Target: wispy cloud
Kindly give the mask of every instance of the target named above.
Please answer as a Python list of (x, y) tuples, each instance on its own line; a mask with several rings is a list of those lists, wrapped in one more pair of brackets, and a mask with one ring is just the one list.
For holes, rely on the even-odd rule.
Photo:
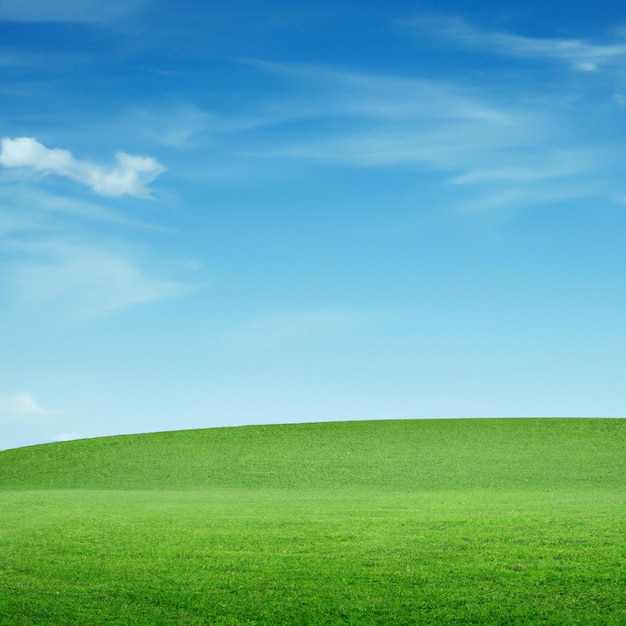
[(0, 156), (0, 165), (6, 168), (24, 168), (37, 174), (45, 175), (52, 174), (68, 178), (89, 187), (97, 194), (105, 196), (116, 196), (129, 195), (139, 197), (150, 197), (150, 192), (147, 186), (166, 169), (153, 158), (146, 156), (135, 156), (120, 151), (115, 154), (116, 164), (108, 167), (77, 159), (67, 150), (48, 148), (33, 138), (23, 137), (15, 139), (4, 138), (1, 145)]
[(462, 201), (457, 202), (458, 209), (464, 212), (478, 213), (492, 211), (511, 209), (519, 209), (526, 210), (537, 207), (557, 206), (561, 203), (567, 203), (571, 205), (577, 201), (593, 199), (596, 204), (600, 201), (613, 203), (618, 201), (603, 181), (595, 181), (584, 178), (571, 177), (563, 179), (556, 178), (539, 181), (518, 182), (507, 180), (493, 181), (480, 185), (464, 187)]
[(125, 124), (130, 123), (146, 139), (157, 145), (161, 145), (180, 149), (198, 147), (207, 136), (213, 133), (229, 130), (227, 121), (219, 119), (215, 113), (190, 105), (174, 105), (166, 108), (136, 108), (129, 113)]
[[(542, 190), (550, 197), (557, 195), (560, 184), (565, 198), (604, 197), (613, 202), (614, 193), (608, 195), (608, 180), (623, 180), (618, 172), (621, 147), (600, 127), (581, 132), (589, 120), (600, 114), (597, 102), (578, 93), (546, 90), (544, 85), (523, 84), (512, 91), (509, 84), (501, 91), (496, 84), (469, 86), (453, 79), (439, 80), (360, 73), (318, 66), (272, 63), (258, 63), (259, 68), (284, 77), (289, 96), (283, 99), (283, 117), (287, 122), (276, 121), (271, 137), (261, 134), (248, 142), (247, 156), (279, 159), (286, 164), (295, 159), (371, 168), (407, 167), (439, 177), (441, 183), (476, 187), (475, 195), (482, 194), (489, 207), (504, 206), (525, 196), (530, 204), (541, 203)], [(613, 113), (621, 117), (619, 102), (602, 102), (602, 116)], [(479, 197), (471, 200), (458, 193), (457, 200), (462, 206), (479, 203)], [(279, 116), (277, 107), (272, 112)]]
[(335, 115), (344, 117), (350, 115), (398, 121), (409, 119), (431, 120), (436, 119), (477, 119), (505, 125), (511, 121), (504, 112), (473, 95), (467, 90), (445, 81), (381, 74), (361, 73), (330, 67), (315, 65), (255, 61), (254, 64), (262, 70), (282, 76), (299, 92), (308, 96), (297, 99), (291, 97), (283, 98), (288, 105), (282, 109), (274, 107), (274, 117), (269, 120), (274, 123), (301, 118)]
[(520, 158), (520, 163), (515, 165), (499, 166), (488, 169), (474, 169), (447, 180), (452, 184), (467, 184), (500, 182), (527, 183), (542, 181), (549, 179), (574, 177), (605, 166), (600, 155), (590, 150), (580, 149), (578, 150), (556, 150), (552, 152), (548, 150), (541, 154), (534, 154), (525, 164)]
[[(127, 211), (134, 205), (125, 203), (125, 213), (118, 209), (112, 199), (84, 200), (81, 196), (59, 195), (33, 184), (33, 176), (55, 174), (79, 181), (103, 195), (126, 194), (143, 198), (150, 193), (146, 184), (164, 169), (151, 157), (118, 156), (118, 165), (108, 168), (75, 159), (69, 151), (47, 148), (32, 138), (4, 139), (0, 156), (0, 163), (7, 169), (0, 179), (4, 183), (0, 189), (0, 250), (3, 260), (0, 270), (0, 287), (7, 314), (22, 311), (32, 316), (44, 311), (47, 319), (56, 323), (71, 322), (177, 297), (199, 287), (200, 283), (190, 277), (191, 265), (183, 261), (157, 259), (143, 242), (127, 235), (128, 228), (140, 229), (146, 233), (168, 230), (134, 218)], [(28, 176), (12, 177), (19, 169), (25, 170)]]
[(14, 393), (0, 393), (0, 450), (38, 443), (60, 440), (60, 436), (56, 435), (59, 431), (68, 431), (73, 425), (73, 421), (66, 411), (44, 407), (31, 393), (25, 391)]
[(565, 62), (578, 71), (591, 72), (611, 63), (626, 61), (626, 42), (622, 36), (619, 41), (596, 43), (582, 39), (540, 38), (495, 31), (482, 30), (472, 26), (460, 18), (442, 17), (422, 17), (410, 21), (410, 25), (432, 29), (444, 36), (468, 46), (479, 49), (491, 51), (498, 54), (521, 58), (551, 60)]
[[(314, 103), (299, 103), (293, 107), (266, 103), (252, 112), (246, 111), (223, 113), (201, 108), (191, 104), (175, 105), (164, 107), (136, 108), (128, 112), (120, 122), (120, 127), (126, 130), (129, 126), (145, 140), (155, 145), (181, 149), (196, 149), (205, 150), (218, 145), (221, 138), (229, 142), (237, 135), (275, 127), (292, 122), (311, 118), (327, 112), (327, 107)], [(267, 64), (256, 64), (262, 68)]]
[(42, 229), (46, 227), (58, 229), (69, 221), (79, 224), (88, 224), (92, 222), (99, 222), (145, 230), (162, 231), (166, 229), (159, 226), (130, 216), (100, 201), (90, 201), (64, 196), (34, 188), (23, 181), (18, 184), (0, 186), (0, 236), (12, 232)]
[(4, 247), (18, 257), (4, 272), (5, 289), (13, 299), (35, 310), (44, 305), (48, 314), (57, 307), (61, 307), (64, 315), (81, 317), (105, 314), (129, 307), (175, 297), (188, 292), (191, 288), (190, 284), (180, 279), (163, 277), (163, 273), (148, 270), (135, 260), (130, 252), (110, 246), (102, 242), (95, 243), (73, 242), (64, 240), (14, 241)]
[[(504, 155), (520, 154), (530, 149), (535, 152), (544, 139), (544, 129), (549, 126), (549, 117), (538, 107), (494, 103), (472, 90), (449, 82), (354, 73), (324, 68), (275, 64), (268, 69), (274, 72), (283, 72), (288, 80), (294, 82), (317, 103), (311, 128), (304, 125), (296, 135), (291, 127), (282, 137), (279, 126), (275, 131), (273, 143), (248, 152), (252, 155), (292, 159), (296, 158), (369, 167), (411, 166), (440, 172), (445, 175), (461, 174), (479, 167), (486, 169), (502, 165)], [(303, 96), (303, 115), (309, 110)], [(293, 105), (291, 115), (295, 116), (299, 106)]]
[(32, 395), (26, 392), (11, 394), (0, 394), (0, 422), (4, 423), (11, 422), (20, 422), (38, 420), (46, 416), (54, 415), (58, 415), (61, 411), (50, 409), (46, 409), (39, 405)]

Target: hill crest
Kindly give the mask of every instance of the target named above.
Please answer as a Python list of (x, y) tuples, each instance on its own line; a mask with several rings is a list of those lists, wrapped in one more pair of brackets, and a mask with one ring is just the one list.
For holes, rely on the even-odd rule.
[(368, 487), (395, 490), (414, 490), (488, 488), (588, 488), (598, 484), (622, 486), (626, 481), (626, 419), (548, 419), (506, 418), (501, 419), (407, 420), (314, 423), (185, 430), (79, 440), (0, 451), (0, 489), (199, 489), (219, 487), (230, 488)]

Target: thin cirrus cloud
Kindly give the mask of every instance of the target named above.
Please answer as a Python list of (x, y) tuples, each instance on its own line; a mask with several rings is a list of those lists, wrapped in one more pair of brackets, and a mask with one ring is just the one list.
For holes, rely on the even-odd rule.
[(151, 223), (135, 219), (123, 212), (108, 206), (101, 202), (52, 194), (26, 185), (8, 185), (0, 189), (0, 244), (3, 236), (15, 233), (39, 230), (43, 228), (56, 227), (71, 220), (76, 224), (103, 223), (148, 231), (164, 231), (168, 229)]
[[(292, 86), (308, 83), (308, 90), (322, 95), (316, 111), (310, 115), (315, 119), (314, 133), (303, 129), (297, 136), (291, 132), (256, 150), (250, 150), (251, 155), (349, 164), (361, 167), (381, 167), (408, 166), (459, 176), (478, 167), (485, 170), (501, 166), (505, 158), (544, 148), (546, 128), (553, 126), (550, 114), (539, 109), (517, 104), (493, 104), (479, 93), (450, 82), (354, 73), (324, 68), (273, 64), (268, 70), (281, 73)], [(293, 102), (290, 110), (284, 113), (285, 119), (295, 119), (300, 110), (304, 119), (310, 106), (305, 102)]]
[(598, 170), (607, 165), (600, 154), (589, 149), (557, 150), (551, 152), (547, 150), (545, 154), (533, 154), (531, 159), (525, 162), (482, 170), (472, 170), (449, 179), (448, 183), (457, 185), (481, 183), (513, 182), (518, 183), (530, 183), (549, 179), (578, 177), (595, 169)]
[(23, 392), (12, 394), (0, 394), (0, 422), (27, 421), (44, 417), (50, 415), (56, 415), (60, 411), (41, 407), (31, 394)]
[(486, 192), (496, 192), (506, 205), (508, 196), (500, 194), (502, 185), (513, 185), (527, 190), (531, 185), (553, 195), (561, 184), (566, 198), (606, 195), (604, 180), (615, 175), (615, 149), (612, 138), (600, 131), (583, 135), (579, 131), (582, 121), (595, 114), (592, 103), (581, 104), (570, 93), (538, 91), (528, 98), (528, 85), (520, 85), (519, 97), (499, 92), (497, 86), (469, 86), (453, 79), (439, 80), (352, 72), (329, 67), (259, 62), (257, 67), (283, 77), (289, 91), (300, 94), (300, 98), (285, 99), (284, 120), (303, 120), (299, 132), (293, 133), (294, 125), (287, 125), (288, 132), (281, 136), (279, 121), (272, 141), (249, 150), (249, 156), (307, 160), (311, 162), (337, 163), (366, 168), (409, 167), (438, 176), (441, 183), (479, 186)]
[(131, 155), (120, 151), (115, 154), (116, 163), (112, 166), (104, 166), (76, 159), (70, 151), (54, 148), (48, 148), (32, 137), (21, 137), (15, 139), (3, 138), (0, 153), (0, 165), (6, 168), (23, 168), (37, 174), (46, 175), (52, 174), (70, 179), (86, 186), (99, 195), (113, 197), (127, 195), (139, 197), (150, 197), (149, 184), (166, 169), (152, 157)]
[(460, 177), (454, 182), (468, 182), (473, 178), (488, 178), (491, 174), (470, 174), (478, 167), (487, 173), (507, 162), (507, 169), (495, 174), (496, 178), (512, 176), (515, 180), (536, 176), (528, 170), (527, 161), (536, 162), (537, 149), (542, 150), (548, 129), (560, 128), (547, 110), (518, 103), (505, 103), (487, 97), (479, 91), (449, 81), (390, 75), (361, 73), (327, 66), (247, 60), (247, 64), (282, 80), (284, 88), (279, 101), (269, 102), (249, 115), (244, 111), (225, 117), (193, 107), (181, 107), (165, 115), (157, 111), (135, 111), (137, 126), (152, 129), (159, 142), (178, 147), (189, 147), (209, 137), (213, 147), (222, 148), (221, 157), (270, 158), (346, 164), (358, 167), (382, 167), (409, 166), (443, 173), (447, 177)]
[(134, 306), (179, 296), (191, 288), (188, 284), (174, 278), (165, 278), (157, 272), (147, 270), (127, 252), (111, 249), (104, 243), (78, 243), (59, 240), (13, 243), (12, 250), (20, 253), (25, 259), (13, 265), (5, 287), (16, 301), (29, 305), (31, 309), (38, 310), (40, 305), (45, 304), (47, 312), (59, 305), (64, 312), (73, 311), (78, 318), (91, 317)]
[(470, 119), (483, 120), (502, 125), (508, 125), (511, 121), (506, 113), (449, 82), (438, 80), (382, 74), (361, 73), (318, 65), (256, 61), (247, 61), (263, 71), (277, 75), (285, 79), (290, 85), (305, 93), (312, 92), (305, 100), (285, 99), (291, 106), (286, 110), (274, 109), (274, 117), (268, 120), (275, 125), (282, 118), (288, 121), (305, 117), (317, 117), (327, 115), (367, 117), (389, 121), (448, 119)]
[(408, 24), (412, 26), (431, 29), (443, 36), (462, 43), (468, 46), (518, 58), (530, 58), (561, 61), (567, 63), (576, 70), (584, 72), (592, 72), (610, 63), (626, 61), (626, 42), (593, 43), (583, 39), (543, 38), (525, 36), (503, 32), (482, 30), (472, 26), (460, 18), (441, 17), (411, 19)]
[(0, 393), (0, 450), (12, 448), (35, 443), (56, 440), (55, 432), (63, 428), (67, 429), (68, 414), (62, 410), (46, 408), (39, 403), (31, 393), (23, 391), (15, 393)]
[(139, 129), (144, 138), (158, 145), (182, 149), (200, 147), (209, 134), (228, 131), (227, 125), (212, 112), (190, 105), (183, 106), (179, 105), (160, 109), (136, 108), (129, 113), (125, 123)]

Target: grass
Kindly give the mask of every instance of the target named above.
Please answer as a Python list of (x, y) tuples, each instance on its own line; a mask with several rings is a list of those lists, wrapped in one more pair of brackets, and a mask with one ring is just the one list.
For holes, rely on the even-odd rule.
[(529, 420), (523, 419), (362, 422), (201, 430), (96, 439), (10, 450), (0, 453), (0, 624), (409, 624), (626, 624), (626, 420)]

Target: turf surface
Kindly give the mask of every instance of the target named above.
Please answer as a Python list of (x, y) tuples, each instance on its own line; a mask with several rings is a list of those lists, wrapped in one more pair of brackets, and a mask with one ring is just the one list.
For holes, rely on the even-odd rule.
[(0, 452), (0, 624), (625, 624), (626, 615), (626, 420), (545, 420), (541, 419), (357, 422), (199, 430), (76, 441)]

